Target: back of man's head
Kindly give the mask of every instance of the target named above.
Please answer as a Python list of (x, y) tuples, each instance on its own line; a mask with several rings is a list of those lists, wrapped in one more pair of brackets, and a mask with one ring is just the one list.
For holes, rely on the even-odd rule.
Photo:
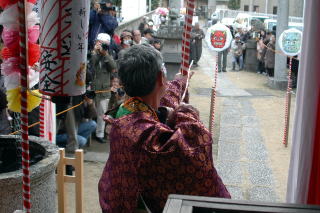
[(151, 93), (155, 87), (158, 73), (161, 71), (162, 61), (162, 57), (159, 51), (149, 45), (136, 45), (125, 51), (123, 57), (119, 59), (119, 71), (118, 71), (121, 82), (123, 84), (125, 92), (132, 97), (142, 97), (147, 95)]

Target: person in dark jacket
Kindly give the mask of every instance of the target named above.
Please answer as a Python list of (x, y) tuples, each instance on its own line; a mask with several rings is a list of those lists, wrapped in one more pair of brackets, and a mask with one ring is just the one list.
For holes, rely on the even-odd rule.
[(93, 11), (92, 9), (90, 13), (89, 28), (89, 50), (92, 50), (94, 47), (94, 43), (98, 34), (102, 33), (106, 33), (110, 35), (110, 37), (113, 37), (114, 31), (118, 26), (117, 18), (113, 16), (113, 8), (111, 4), (101, 0), (99, 4), (94, 4)]
[(118, 23), (116, 18), (113, 16), (112, 12), (113, 8), (111, 7), (109, 7), (104, 4), (100, 4), (101, 9), (98, 15), (99, 24), (97, 34), (102, 33), (106, 33), (110, 35), (112, 37), (114, 33), (114, 30), (118, 27)]
[(96, 38), (96, 29), (97, 31), (96, 25), (99, 25), (98, 20), (98, 13), (99, 13), (101, 9), (100, 8), (100, 4), (96, 2), (94, 3), (92, 3), (90, 13), (89, 22), (89, 26), (88, 43), (88, 50), (90, 51), (93, 49), (95, 40)]
[(276, 39), (274, 35), (271, 35), (269, 42), (267, 45), (265, 56), (265, 66), (268, 76), (272, 77), (274, 76), (275, 58), (275, 45)]

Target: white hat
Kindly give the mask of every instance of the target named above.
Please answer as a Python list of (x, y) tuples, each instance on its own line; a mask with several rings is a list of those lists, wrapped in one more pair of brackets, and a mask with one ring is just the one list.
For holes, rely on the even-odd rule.
[(236, 37), (240, 37), (240, 34), (238, 33), (234, 36)]
[(98, 35), (96, 40), (100, 40), (98, 41), (109, 43), (111, 39), (111, 37), (106, 33), (102, 33), (98, 34)]

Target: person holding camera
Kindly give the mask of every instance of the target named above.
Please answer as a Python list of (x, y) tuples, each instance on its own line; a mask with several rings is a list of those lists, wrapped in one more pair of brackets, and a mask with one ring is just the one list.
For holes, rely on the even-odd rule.
[[(111, 73), (116, 72), (116, 66), (115, 62), (112, 57), (109, 53), (109, 47), (111, 38), (107, 33), (102, 33), (98, 35), (93, 52), (92, 53), (91, 62), (93, 73), (92, 89), (96, 91), (103, 90), (110, 90), (111, 86), (110, 77), (111, 79)], [(105, 123), (102, 118), (107, 109), (108, 104), (110, 97), (110, 92), (103, 92), (97, 94), (95, 98), (95, 102), (97, 110), (97, 119), (96, 138), (97, 142), (105, 143), (104, 139), (104, 135)]]
[(113, 12), (115, 9), (110, 2), (108, 2), (104, 0), (100, 1), (100, 11), (98, 12), (98, 16), (99, 24), (97, 33), (106, 33), (110, 35), (111, 36), (113, 36), (114, 32), (114, 30), (118, 27), (118, 23), (116, 17), (114, 17)]

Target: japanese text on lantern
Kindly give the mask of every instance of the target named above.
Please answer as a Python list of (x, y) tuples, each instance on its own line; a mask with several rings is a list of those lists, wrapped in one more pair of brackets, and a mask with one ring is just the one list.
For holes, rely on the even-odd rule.
[(42, 33), (40, 38), (41, 50), (41, 57), (40, 64), (41, 68), (40, 77), (40, 88), (41, 92), (48, 95), (61, 96), (73, 96), (83, 94), (85, 91), (85, 66), (87, 50), (87, 40), (89, 16), (89, 0), (58, 0), (56, 1), (43, 1), (41, 5), (41, 27)]

